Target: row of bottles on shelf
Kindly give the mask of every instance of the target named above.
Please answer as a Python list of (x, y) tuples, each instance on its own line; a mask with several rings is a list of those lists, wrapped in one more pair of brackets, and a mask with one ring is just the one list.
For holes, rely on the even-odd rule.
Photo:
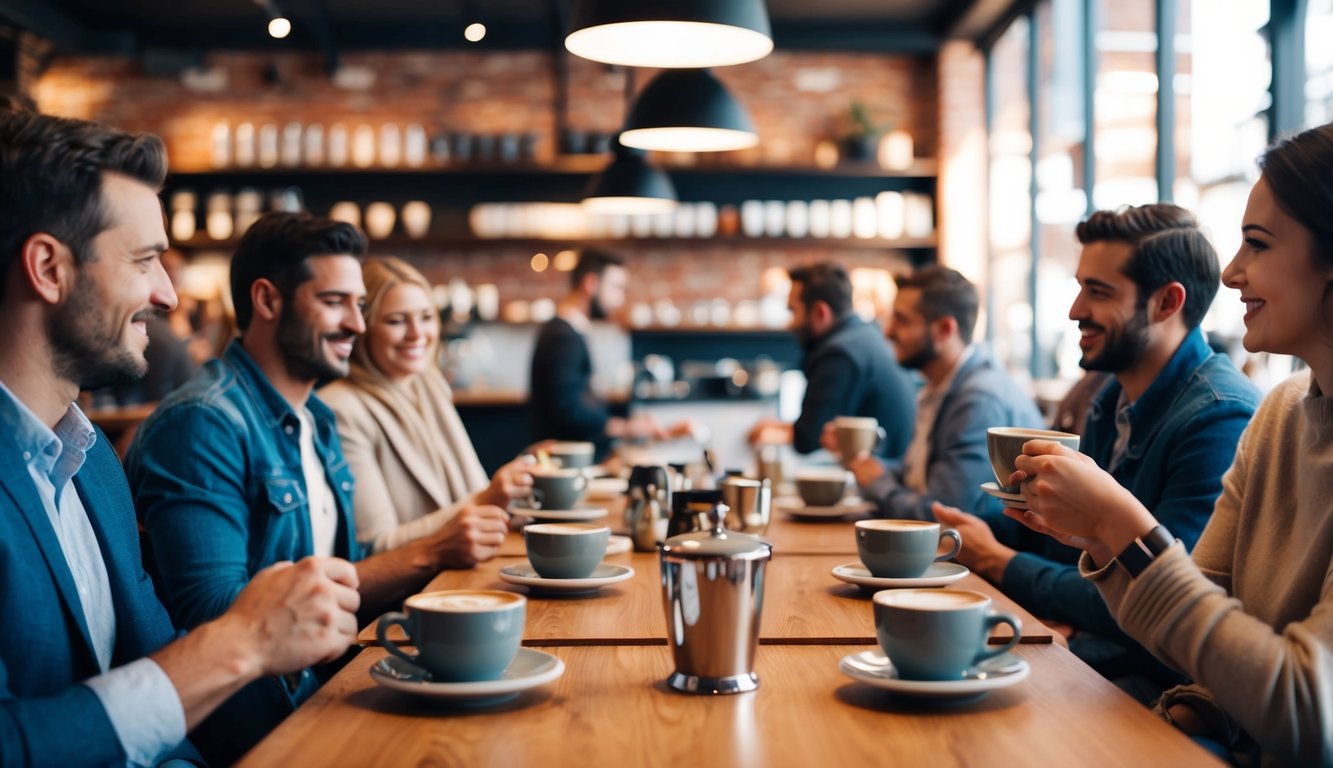
[(299, 122), (255, 124), (218, 122), (211, 131), (211, 162), (216, 169), (281, 167), (382, 168), (442, 166), (452, 163), (532, 163), (535, 159), (539, 134), (535, 132), (476, 133), (443, 131), (430, 136), (424, 126), (415, 123), (402, 127), (395, 123), (385, 123), (377, 127), (364, 124), (351, 127), (341, 122), (326, 127), (319, 123), (303, 124)]
[(526, 203), (491, 203), (474, 205), (469, 211), (469, 227), (478, 238), (593, 238), (597, 239), (746, 237), (761, 238), (874, 239), (929, 238), (935, 230), (932, 197), (916, 192), (884, 191), (873, 197), (827, 200), (746, 200), (738, 206), (708, 202), (682, 203), (673, 211), (655, 214), (625, 215), (591, 214), (578, 204)]

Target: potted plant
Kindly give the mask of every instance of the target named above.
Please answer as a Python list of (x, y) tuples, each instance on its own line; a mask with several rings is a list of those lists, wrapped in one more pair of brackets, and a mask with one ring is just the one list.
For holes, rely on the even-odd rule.
[(859, 100), (853, 100), (850, 105), (847, 128), (840, 140), (840, 145), (844, 159), (856, 161), (871, 161), (876, 158), (880, 140), (893, 126), (892, 121), (877, 123), (872, 119), (864, 103)]

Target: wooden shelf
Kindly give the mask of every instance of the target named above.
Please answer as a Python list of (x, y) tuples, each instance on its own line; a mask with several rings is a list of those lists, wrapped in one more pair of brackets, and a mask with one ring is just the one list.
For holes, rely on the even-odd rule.
[[(565, 248), (597, 246), (627, 248), (633, 247), (650, 248), (714, 247), (739, 248), (829, 248), (838, 249), (923, 250), (937, 247), (936, 237), (887, 239), (879, 238), (819, 238), (720, 236), (708, 238), (695, 237), (597, 238), (493, 238), (430, 236), (418, 239), (395, 235), (389, 238), (370, 241), (371, 249), (471, 250), (501, 248), (528, 249), (536, 251), (557, 250)], [(174, 246), (186, 251), (233, 251), (238, 243), (238, 239), (216, 240), (205, 237), (197, 237), (189, 240), (173, 242)]]

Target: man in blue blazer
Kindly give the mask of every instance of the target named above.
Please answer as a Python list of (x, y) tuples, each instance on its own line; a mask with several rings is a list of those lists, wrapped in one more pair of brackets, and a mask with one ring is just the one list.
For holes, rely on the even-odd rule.
[(153, 765), (175, 756), (194, 757), (185, 734), (230, 695), (252, 680), (337, 657), (355, 640), (356, 574), (348, 562), (330, 558), (280, 564), (256, 577), (228, 613), (178, 639), (141, 565), (133, 507), (123, 473), (106, 439), (73, 403), (79, 391), (145, 373), (146, 319), (177, 302), (158, 257), (167, 246), (158, 191), (166, 172), (165, 152), (156, 136), (132, 136), (89, 122), (49, 117), (6, 103), (0, 110), (0, 329), (0, 499), (0, 716), (0, 765)]

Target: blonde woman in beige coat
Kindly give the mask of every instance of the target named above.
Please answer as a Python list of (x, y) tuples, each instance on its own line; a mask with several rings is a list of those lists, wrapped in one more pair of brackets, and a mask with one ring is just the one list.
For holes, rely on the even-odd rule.
[(356, 480), (354, 503), (358, 539), (369, 552), (380, 553), (434, 532), (456, 516), (466, 529), (468, 517), (478, 505), (506, 506), (511, 497), (525, 496), (530, 482), (522, 458), (502, 467), (489, 481), (452, 402), (452, 393), (436, 363), (441, 325), (426, 279), (405, 261), (390, 257), (367, 258), (362, 268), (368, 298), (364, 312), (367, 329), (353, 348), (350, 377), (323, 388), (318, 395), (335, 411), (342, 448)]

